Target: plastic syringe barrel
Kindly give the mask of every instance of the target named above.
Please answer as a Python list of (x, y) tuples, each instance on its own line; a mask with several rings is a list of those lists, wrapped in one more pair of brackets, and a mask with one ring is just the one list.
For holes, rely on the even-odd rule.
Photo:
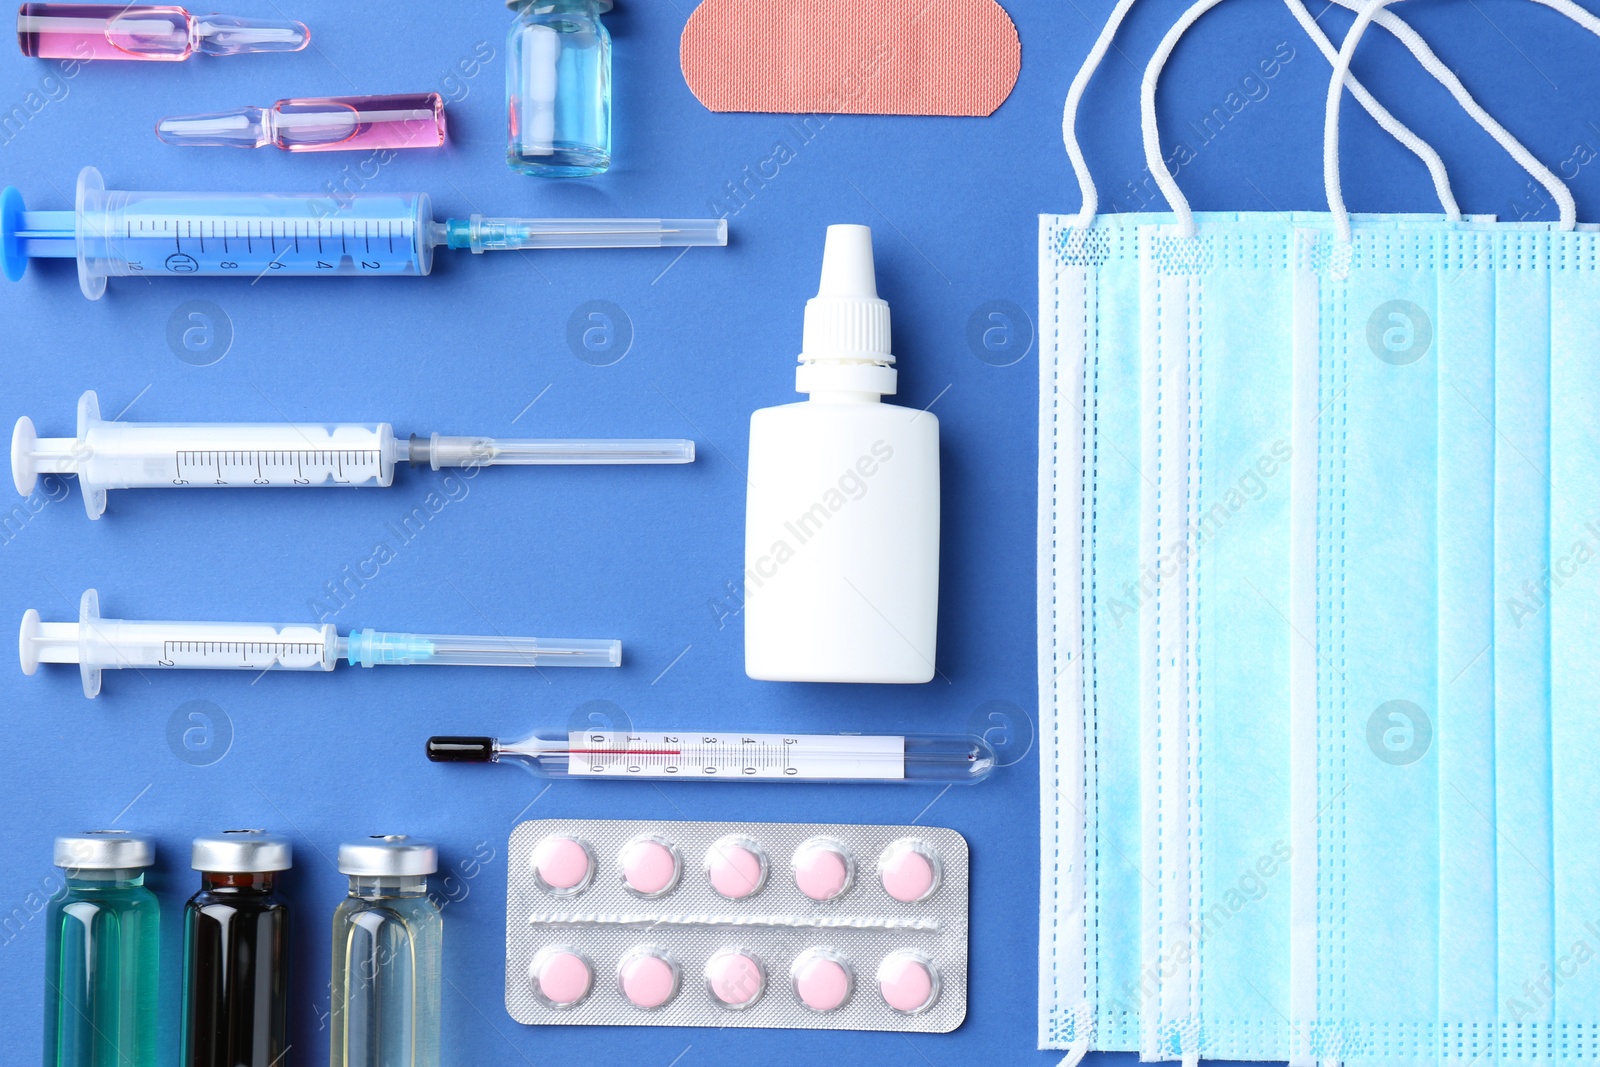
[(107, 190), (99, 170), (87, 166), (79, 173), (74, 211), (28, 211), (15, 188), (0, 193), (0, 272), (13, 281), (21, 279), (29, 258), (77, 258), (80, 289), (92, 300), (103, 295), (107, 277), (136, 275), (145, 277), (234, 276), (254, 280), (271, 275), (317, 277), (422, 276), (432, 271), (431, 202), (426, 194), (363, 191), (337, 194), (161, 192)]
[(120, 422), (101, 418), (97, 395), (92, 390), (79, 397), (76, 437), (39, 437), (30, 418), (20, 417), (13, 433), (11, 451), (13, 481), (19, 494), (30, 495), (40, 474), (76, 474), (90, 519), (103, 514), (108, 490), (129, 488), (202, 487), (388, 486), (392, 484), (397, 446), (389, 424), (205, 424)]

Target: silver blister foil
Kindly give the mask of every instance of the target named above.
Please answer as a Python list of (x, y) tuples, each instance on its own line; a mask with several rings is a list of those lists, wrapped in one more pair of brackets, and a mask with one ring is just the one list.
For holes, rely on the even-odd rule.
[[(506, 1005), (513, 1020), (534, 1025), (695, 1026), (949, 1032), (965, 1019), (967, 994), (969, 854), (966, 840), (954, 830), (920, 826), (556, 819), (523, 822), (511, 833), (507, 907)], [(815, 896), (842, 882), (845, 887), (829, 900), (811, 899), (797, 883), (796, 856), (811, 874), (804, 880)], [(841, 972), (849, 992), (836, 1007), (821, 1011), (806, 1004), (796, 971), (806, 976), (805, 997), (827, 1006), (839, 995)], [(879, 865), (887, 860), (895, 893), (911, 898), (931, 874), (932, 884), (920, 899), (896, 900)], [(639, 1006), (661, 996), (670, 972), (670, 995), (659, 1005)], [(719, 893), (709, 872), (708, 857), (723, 888), (734, 895)], [(753, 878), (746, 878), (752, 856), (762, 861)], [(625, 865), (641, 884), (627, 884)], [(927, 1002), (917, 1003), (926, 977)]]

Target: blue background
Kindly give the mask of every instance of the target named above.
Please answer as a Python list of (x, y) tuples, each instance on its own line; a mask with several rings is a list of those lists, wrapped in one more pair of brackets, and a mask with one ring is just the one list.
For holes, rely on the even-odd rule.
[[(293, 1062), (326, 1057), (328, 918), (345, 889), (332, 858), (341, 839), (398, 830), (439, 840), (447, 870), (446, 1063), (540, 1063), (587, 1054), (684, 1067), (757, 1054), (771, 1064), (1034, 1062), (1037, 908), (1034, 584), (1036, 215), (1079, 205), (1059, 135), (1061, 99), (1111, 2), (1010, 0), (1025, 55), (1015, 94), (988, 120), (832, 117), (802, 136), (793, 116), (707, 114), (684, 87), (676, 55), (692, 0), (633, 0), (608, 19), (616, 40), (616, 167), (600, 180), (558, 183), (517, 176), (503, 166), (503, 54), (509, 15), (500, 5), (325, 3), (281, 11), (313, 24), (313, 46), (299, 55), (88, 66), (69, 79), (8, 49), (0, 61), (0, 175), (38, 208), (68, 207), (77, 169), (97, 164), (112, 188), (314, 191), (336, 186), (432, 193), (438, 214), (702, 216), (729, 212), (728, 249), (474, 256), (446, 252), (428, 280), (117, 280), (100, 304), (82, 300), (69, 263), (44, 263), (0, 290), (5, 420), (29, 414), (45, 435), (70, 435), (77, 395), (96, 388), (108, 417), (184, 421), (391, 421), (400, 433), (694, 437), (701, 449), (692, 468), (490, 470), (466, 484), (406, 468), (386, 492), (114, 492), (104, 520), (87, 522), (75, 489), (43, 493), (0, 533), (0, 616), (71, 620), (90, 586), (110, 617), (313, 622), (324, 594), (432, 490), (457, 496), (330, 620), (349, 627), (621, 638), (627, 664), (618, 671), (340, 670), (334, 674), (108, 673), (102, 697), (86, 702), (73, 668), (0, 673), (7, 740), (0, 801), (0, 1008), (19, 1062), (37, 1054), (44, 922), (37, 915), (54, 833), (112, 824), (157, 834), (161, 860), (151, 879), (165, 909), (163, 1048), (175, 1059), (181, 902), (194, 890), (187, 839), (225, 826), (270, 826), (295, 838)], [(503, 1011), (505, 843), (518, 819), (563, 816), (713, 820), (733, 814), (759, 820), (922, 822), (957, 828), (973, 843), (971, 998), (967, 1023), (953, 1035), (519, 1027)], [(861, 221), (875, 228), (880, 288), (892, 305), (904, 403), (932, 407), (943, 423), (945, 504), (939, 678), (922, 687), (810, 687), (749, 682), (743, 675), (739, 602), (747, 418), (752, 409), (790, 401), (803, 302), (814, 292), (825, 224)], [(978, 788), (543, 784), (510, 767), (439, 767), (422, 760), (422, 740), (436, 731), (519, 735), (599, 714), (644, 726), (990, 733), (1012, 765)], [(1325, 66), (1278, 3), (1240, 0), (1206, 17), (1170, 65), (1160, 108), (1165, 128), (1197, 151), (1179, 177), (1197, 209), (1318, 209)], [(1499, 118), (1573, 182), (1582, 218), (1600, 183), (1597, 43), (1548, 10), (1508, 0), (1410, 3), (1401, 8)], [(156, 117), (300, 97), (429, 90), (448, 98), (451, 144), (362, 171), (365, 153), (304, 154), (168, 148), (148, 132)], [(1391, 108), (1441, 148), (1466, 211), (1553, 218), (1525, 177), (1392, 42), (1372, 33), (1356, 70)], [(1107, 210), (1135, 210), (1151, 197), (1135, 130), (1138, 71), (1182, 5), (1164, 1), (1137, 8), (1084, 103), (1082, 130)], [(1355, 210), (1430, 210), (1422, 167), (1346, 104), (1344, 187)], [(623, 358), (569, 344), (568, 320), (593, 299), (621, 308), (631, 339)], [(168, 341), (187, 300), (212, 303), (218, 339), (198, 354)], [(1254, 98), (1203, 144), (1189, 129), (1232, 93)], [(973, 336), (997, 303), (1014, 331), (997, 351)], [(1266, 82), (1243, 82), (1285, 40), (1295, 57)], [(781, 141), (793, 159), (748, 185)], [(273, 16), (273, 5), (240, 0), (230, 14)], [(1336, 9), (1321, 18), (1337, 40), (1350, 17)]]

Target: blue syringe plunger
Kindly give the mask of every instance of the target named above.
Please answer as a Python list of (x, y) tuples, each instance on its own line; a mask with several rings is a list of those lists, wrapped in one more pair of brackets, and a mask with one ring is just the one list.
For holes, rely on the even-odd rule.
[(29, 258), (76, 258), (75, 212), (67, 210), (31, 211), (26, 210), (20, 191), (13, 187), (6, 187), (0, 194), (0, 271), (11, 281), (21, 280)]

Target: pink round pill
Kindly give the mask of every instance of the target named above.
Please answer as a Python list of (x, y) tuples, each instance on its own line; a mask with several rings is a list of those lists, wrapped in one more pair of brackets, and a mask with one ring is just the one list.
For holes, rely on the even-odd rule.
[(756, 1002), (764, 991), (765, 973), (758, 959), (746, 949), (727, 949), (714, 954), (706, 965), (706, 977), (709, 989), (714, 998), (725, 1007), (732, 1009), (743, 1009)]
[(793, 862), (796, 885), (805, 896), (815, 901), (831, 900), (843, 894), (850, 886), (853, 876), (852, 865), (842, 845), (827, 839), (814, 839), (803, 844), (794, 855)]
[(835, 1011), (849, 999), (853, 984), (852, 975), (841, 958), (829, 949), (811, 949), (797, 958), (792, 969), (796, 995), (805, 1006), (816, 1012), (825, 1013)]
[(714, 843), (707, 851), (704, 866), (713, 890), (724, 898), (734, 900), (743, 899), (753, 895), (763, 887), (767, 872), (767, 861), (758, 844), (749, 838), (729, 836)]
[(929, 897), (937, 887), (941, 872), (936, 858), (926, 846), (914, 839), (904, 839), (891, 844), (879, 859), (879, 873), (884, 890), (891, 898), (904, 903), (916, 903)]
[(930, 960), (915, 951), (899, 951), (885, 957), (878, 968), (877, 977), (881, 995), (886, 1003), (897, 1011), (908, 1014), (918, 1013), (931, 1006), (937, 995), (937, 979)]
[(640, 837), (631, 841), (622, 849), (619, 860), (624, 883), (629, 890), (647, 897), (661, 896), (675, 887), (679, 879), (680, 863), (677, 851), (662, 839), (654, 837)]
[(673, 998), (678, 988), (678, 969), (659, 949), (648, 947), (630, 951), (619, 964), (619, 980), (623, 994), (634, 1006), (647, 1010), (659, 1008)]
[(575, 1005), (587, 997), (593, 982), (592, 968), (583, 957), (568, 949), (546, 949), (537, 955), (531, 965), (530, 971), (540, 996), (554, 1007), (563, 1008)]
[(575, 893), (586, 887), (593, 874), (593, 858), (587, 846), (580, 841), (566, 836), (552, 835), (541, 840), (531, 854), (530, 863), (540, 883), (550, 891), (566, 894)]

